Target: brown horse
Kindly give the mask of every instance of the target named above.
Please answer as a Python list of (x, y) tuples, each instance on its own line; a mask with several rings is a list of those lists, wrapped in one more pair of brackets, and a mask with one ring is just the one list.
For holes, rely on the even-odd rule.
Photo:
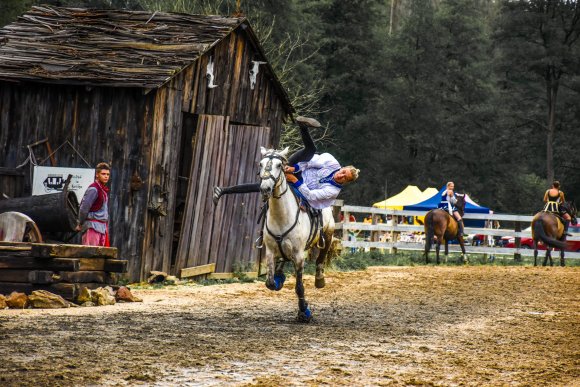
[[(548, 259), (550, 260), (550, 266), (553, 266), (553, 260), (551, 254), (551, 249), (555, 247), (560, 249), (560, 265), (565, 266), (564, 254), (566, 246), (566, 236), (564, 230), (564, 225), (560, 218), (554, 214), (550, 212), (541, 211), (535, 215), (532, 221), (532, 236), (534, 243), (534, 266), (537, 266), (538, 246), (538, 242), (541, 241), (546, 245), (546, 254), (542, 265), (546, 267)], [(566, 202), (560, 205), (561, 209), (572, 217), (572, 223), (576, 223), (576, 208), (573, 202)]]
[[(435, 209), (429, 211), (425, 216), (425, 221), (424, 225), (425, 231), (425, 255), (426, 263), (429, 263), (429, 254), (434, 236), (436, 239), (436, 263), (440, 263), (439, 255), (441, 243), (445, 243), (445, 262), (447, 261), (448, 249), (448, 244), (449, 240), (458, 239), (462, 252), (462, 259), (466, 263), (466, 253), (464, 245), (463, 235), (458, 235), (459, 230), (457, 221), (445, 209)], [(465, 205), (465, 194), (457, 194), (457, 198), (456, 209), (463, 218)]]

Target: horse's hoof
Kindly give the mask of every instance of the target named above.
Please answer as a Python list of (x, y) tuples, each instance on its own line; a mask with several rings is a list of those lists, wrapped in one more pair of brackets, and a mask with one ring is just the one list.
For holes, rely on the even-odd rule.
[(281, 274), (276, 274), (274, 277), (274, 282), (275, 286), (274, 290), (278, 291), (282, 289), (283, 286), (286, 278), (284, 274), (283, 273)]
[(315, 278), (315, 287), (318, 288), (324, 288), (325, 286), (325, 278), (323, 277), (319, 278)]
[(308, 307), (303, 311), (299, 311), (297, 318), (297, 320), (298, 322), (307, 323), (311, 321), (312, 319), (312, 313)]
[(266, 284), (265, 284), (268, 289), (273, 291), (276, 290), (277, 290), (276, 287), (275, 283), (273, 281), (272, 283), (266, 282)]

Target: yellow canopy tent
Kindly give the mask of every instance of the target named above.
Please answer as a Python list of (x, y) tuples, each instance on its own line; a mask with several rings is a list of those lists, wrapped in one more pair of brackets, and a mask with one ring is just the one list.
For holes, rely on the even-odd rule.
[[(439, 190), (432, 187), (427, 188), (422, 192), (417, 186), (409, 185), (401, 192), (391, 197), (379, 202), (373, 204), (373, 207), (377, 208), (388, 209), (403, 210), (404, 206), (416, 204), (421, 202), (439, 193)], [(416, 225), (422, 225), (424, 221), (424, 216), (414, 217), (413, 222)]]
[(422, 195), (423, 193), (418, 187), (413, 185), (408, 185), (404, 190), (397, 194), (391, 197), (379, 202), (373, 204), (373, 207), (385, 209), (393, 209), (402, 210), (405, 205), (409, 205), (418, 203), (422, 201)]
[(431, 187), (429, 187), (422, 192), (421, 197), (421, 201), (417, 203), (419, 203), (433, 196), (439, 192), (439, 190), (435, 188)]

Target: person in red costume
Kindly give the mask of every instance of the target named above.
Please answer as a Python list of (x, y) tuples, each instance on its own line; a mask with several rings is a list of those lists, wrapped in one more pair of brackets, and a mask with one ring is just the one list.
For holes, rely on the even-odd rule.
[(106, 185), (110, 178), (110, 166), (106, 163), (102, 162), (97, 165), (96, 169), (95, 182), (88, 187), (84, 195), (80, 205), (78, 223), (75, 231), (83, 231), (82, 244), (94, 246), (110, 246), (108, 228), (108, 197), (109, 189)]

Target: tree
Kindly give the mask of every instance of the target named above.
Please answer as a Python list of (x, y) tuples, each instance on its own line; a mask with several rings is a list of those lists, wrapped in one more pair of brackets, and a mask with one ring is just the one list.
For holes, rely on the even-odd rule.
[(26, 1), (18, 0), (2, 0), (0, 3), (0, 28), (16, 20), (18, 16), (26, 11), (33, 3), (34, 5), (34, 0), (24, 0)]
[(504, 81), (504, 92), (518, 96), (513, 110), (517, 115), (517, 126), (533, 128), (536, 134), (539, 130), (545, 134), (545, 164), (547, 181), (552, 181), (554, 177), (554, 139), (558, 128), (562, 126), (560, 92), (562, 87), (568, 87), (573, 78), (580, 74), (580, 57), (578, 51), (578, 39), (580, 35), (580, 8), (577, 1), (569, 0), (548, 0), (512, 1), (504, 0), (497, 28), (496, 38), (498, 50), (499, 64), (498, 68)]

